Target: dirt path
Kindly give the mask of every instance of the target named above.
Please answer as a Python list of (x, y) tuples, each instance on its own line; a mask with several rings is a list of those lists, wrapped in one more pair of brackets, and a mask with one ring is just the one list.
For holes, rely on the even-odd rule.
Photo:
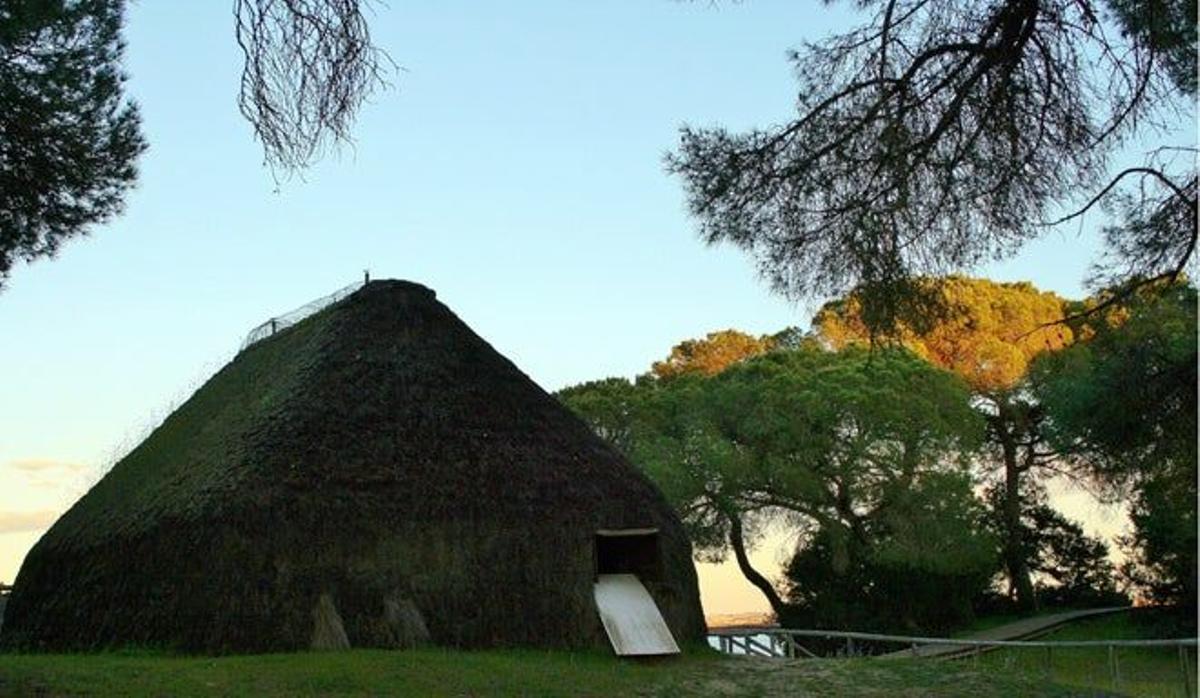
[[(1131, 607), (1126, 606), (1070, 611), (1039, 616), (1024, 619), (967, 635), (960, 639), (995, 640), (1007, 641), (1029, 639), (1043, 635), (1064, 624), (1084, 618), (1128, 611)], [(969, 652), (971, 648), (949, 645), (918, 646), (916, 656), (926, 657), (947, 656)], [(880, 656), (885, 658), (913, 657), (914, 653), (911, 649)]]

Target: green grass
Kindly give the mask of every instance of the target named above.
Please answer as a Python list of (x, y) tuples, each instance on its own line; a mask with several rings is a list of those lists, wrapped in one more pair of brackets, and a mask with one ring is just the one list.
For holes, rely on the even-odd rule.
[(620, 660), (603, 653), (542, 652), (525, 650), (462, 652), (427, 649), (401, 652), (362, 650), (340, 653), (312, 653), (222, 657), (186, 657), (134, 652), (80, 655), (0, 655), (0, 696), (328, 696), (405, 695), (421, 696), (508, 695), (533, 696), (760, 696), (783, 695), (822, 696), (971, 696), (975, 698), (1010, 696), (1071, 696), (1066, 688), (1048, 685), (1039, 677), (997, 675), (959, 663), (900, 660), (885, 662), (870, 659), (789, 661), (724, 657), (700, 649), (680, 658), (639, 661)]
[[(401, 651), (358, 650), (340, 653), (306, 653), (219, 657), (183, 656), (140, 651), (72, 655), (0, 654), (0, 696), (350, 696), (406, 695), (419, 696), (777, 696), (952, 696), (991, 697), (1112, 695), (1106, 649), (1055, 650), (1049, 674), (1044, 650), (1002, 650), (964, 661), (848, 659), (786, 661), (724, 656), (697, 648), (682, 657), (649, 661), (620, 660), (604, 652), (557, 652), (510, 650), (464, 652), (436, 649)], [(1181, 667), (1176, 649), (1119, 649), (1121, 681), (1114, 693), (1137, 696), (1183, 696)], [(1156, 611), (1138, 611), (1080, 621), (1045, 636), (1048, 640), (1128, 639), (1187, 636), (1195, 631)]]
[[(1026, 649), (1004, 650), (985, 654), (979, 661), (979, 668), (1031, 678), (1038, 677), (1075, 688), (1108, 691), (1134, 696), (1176, 696), (1195, 695), (1194, 663), (1196, 659), (1195, 648), (1188, 648), (1188, 660), (1193, 668), (1191, 694), (1185, 693), (1182, 666), (1177, 648), (1117, 648), (1119, 678), (1114, 692), (1107, 648), (1088, 648), (1057, 649), (1048, 657), (1045, 649)], [(1154, 610), (1149, 609), (1115, 614), (1070, 624), (1037, 639), (1042, 641), (1147, 639), (1194, 636), (1194, 630), (1182, 627), (1169, 616)]]

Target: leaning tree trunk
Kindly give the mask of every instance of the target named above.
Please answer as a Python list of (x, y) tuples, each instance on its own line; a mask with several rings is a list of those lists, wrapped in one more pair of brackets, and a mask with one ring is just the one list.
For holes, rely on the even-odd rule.
[(1019, 608), (1026, 610), (1036, 610), (1037, 600), (1026, 558), (1026, 548), (1023, 529), (1020, 522), (1021, 504), (1019, 487), (1021, 470), (1018, 465), (1017, 445), (1008, 430), (1001, 426), (1001, 443), (1005, 472), (1005, 495), (1003, 503), (1004, 541), (1004, 562), (1011, 586), (1015, 591)]
[(765, 596), (777, 618), (779, 618), (784, 610), (786, 605), (769, 580), (754, 568), (749, 560), (745, 546), (743, 524), (739, 514), (729, 514), (728, 518), (730, 522), (729, 541), (735, 555), (736, 560), (740, 570), (749, 582), (759, 589)]

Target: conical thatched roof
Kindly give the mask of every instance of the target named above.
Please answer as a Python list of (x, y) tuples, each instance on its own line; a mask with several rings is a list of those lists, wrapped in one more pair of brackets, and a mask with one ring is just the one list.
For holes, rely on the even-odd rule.
[(32, 549), (19, 573), (6, 615), (3, 639), (9, 645), (61, 649), (133, 644), (208, 651), (261, 651), (327, 645), (400, 646), (429, 637), (435, 643), (459, 646), (519, 645), (578, 646), (605, 642), (592, 599), (596, 533), (600, 529), (656, 528), (662, 573), (647, 584), (675, 635), (682, 640), (700, 636), (703, 626), (690, 548), (678, 521), (653, 485), (550, 396), (473, 332), (421, 285), (379, 280), (304, 321), (242, 351), (69, 510)]

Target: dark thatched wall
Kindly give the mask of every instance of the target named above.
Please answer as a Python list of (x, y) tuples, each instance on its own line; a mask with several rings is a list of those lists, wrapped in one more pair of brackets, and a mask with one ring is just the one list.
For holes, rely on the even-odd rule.
[(573, 647), (605, 643), (592, 598), (594, 532), (600, 528), (659, 528), (664, 578), (649, 585), (677, 639), (696, 639), (704, 631), (691, 552), (680, 523), (651, 483), (418, 284), (384, 280), (239, 354), (61, 518), (30, 552), (17, 578), (0, 639), (9, 646), (63, 650), (134, 644), (213, 652), (301, 649), (312, 644), (318, 599), (328, 594), (352, 646), (404, 646), (424, 632), (437, 644), (468, 647), (518, 645)]

